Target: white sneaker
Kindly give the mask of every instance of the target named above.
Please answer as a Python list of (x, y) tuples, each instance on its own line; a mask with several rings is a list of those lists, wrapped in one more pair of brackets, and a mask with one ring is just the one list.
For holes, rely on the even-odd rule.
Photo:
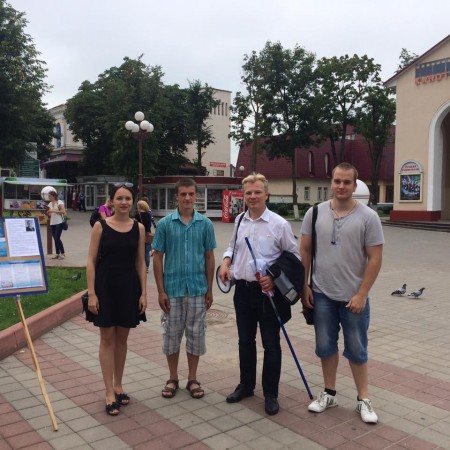
[(374, 411), (370, 400), (368, 399), (363, 399), (357, 402), (357, 404), (356, 411), (360, 413), (363, 422), (368, 423), (377, 423), (378, 419), (377, 415)]
[(328, 408), (338, 406), (338, 404), (336, 396), (333, 396), (324, 391), (320, 393), (319, 397), (315, 400), (308, 406), (308, 410), (312, 412), (316, 412), (319, 413), (324, 411)]

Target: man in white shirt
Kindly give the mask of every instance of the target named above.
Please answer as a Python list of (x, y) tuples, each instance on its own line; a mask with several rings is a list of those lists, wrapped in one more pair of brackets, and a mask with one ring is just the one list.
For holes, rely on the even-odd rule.
[[(244, 199), (248, 210), (236, 218), (234, 229), (229, 245), (224, 254), (223, 261), (219, 271), (219, 277), (224, 282), (231, 279), (230, 267), (233, 256), (233, 275), (236, 280), (234, 302), (239, 340), (240, 382), (234, 392), (225, 399), (230, 403), (238, 402), (246, 397), (252, 396), (256, 383), (257, 352), (256, 347), (256, 332), (259, 325), (264, 354), (262, 381), (266, 413), (272, 416), (279, 412), (278, 391), (281, 369), (280, 324), (268, 298), (264, 293), (274, 289), (273, 279), (267, 275), (263, 276), (257, 282), (253, 259), (244, 238), (249, 239), (257, 260), (264, 261), (266, 268), (274, 263), (284, 250), (293, 253), (300, 259), (298, 246), (289, 223), (283, 218), (266, 207), (268, 196), (268, 180), (261, 174), (252, 174), (243, 179)], [(288, 303), (276, 296), (275, 301), (281, 320), (285, 323), (291, 318), (291, 312)]]

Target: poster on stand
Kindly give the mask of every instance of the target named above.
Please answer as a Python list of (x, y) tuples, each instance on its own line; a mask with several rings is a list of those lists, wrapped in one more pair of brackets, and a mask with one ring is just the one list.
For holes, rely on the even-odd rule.
[(45, 266), (38, 218), (0, 218), (0, 297), (4, 296), (8, 296), (43, 293), (48, 292), (48, 284)]

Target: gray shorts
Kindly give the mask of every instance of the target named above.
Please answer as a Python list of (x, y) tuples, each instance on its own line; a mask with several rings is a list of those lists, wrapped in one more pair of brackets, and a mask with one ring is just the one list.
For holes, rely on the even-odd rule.
[(206, 316), (205, 295), (195, 297), (178, 297), (169, 299), (171, 307), (169, 314), (161, 313), (161, 324), (163, 335), (163, 345), (162, 350), (165, 355), (170, 355), (179, 352), (182, 338), (184, 333), (186, 334), (186, 351), (191, 354), (196, 356), (200, 356), (206, 353), (205, 330), (206, 332)]

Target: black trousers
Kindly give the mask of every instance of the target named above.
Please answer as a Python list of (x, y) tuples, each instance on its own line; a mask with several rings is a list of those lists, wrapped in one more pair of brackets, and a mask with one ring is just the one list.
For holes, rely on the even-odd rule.
[(264, 354), (262, 378), (263, 396), (277, 398), (281, 369), (280, 325), (272, 309), (269, 299), (261, 290), (259, 283), (255, 282), (251, 283), (243, 281), (238, 281), (235, 288), (234, 301), (239, 341), (240, 383), (253, 390), (256, 384), (256, 371), (257, 361), (256, 338), (257, 329), (259, 325)]

